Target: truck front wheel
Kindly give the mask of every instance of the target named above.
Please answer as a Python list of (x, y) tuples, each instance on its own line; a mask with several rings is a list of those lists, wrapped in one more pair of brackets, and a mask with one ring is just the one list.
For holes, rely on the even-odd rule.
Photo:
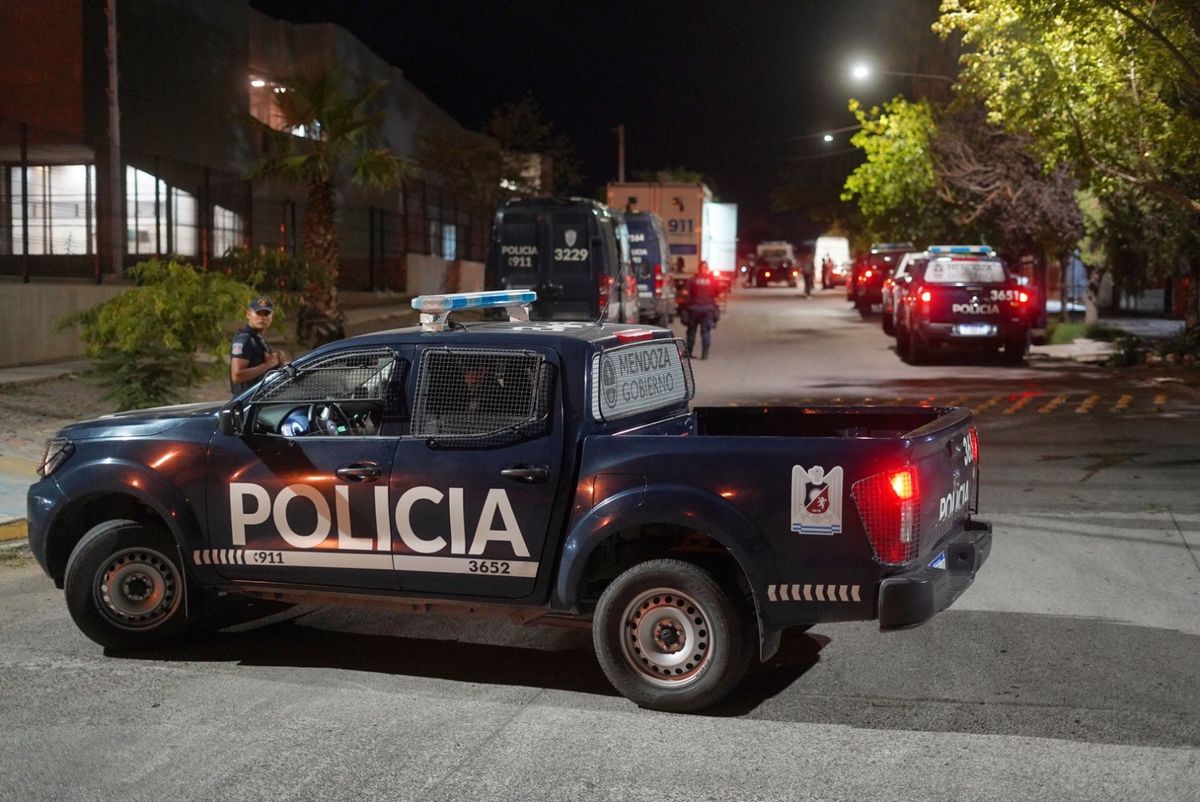
[(145, 649), (162, 647), (178, 641), (188, 629), (183, 600), (185, 588), (174, 541), (166, 532), (131, 520), (113, 520), (95, 526), (84, 535), (71, 554), (65, 573), (65, 595), (70, 614), (83, 633), (103, 647), (115, 649)]
[(593, 645), (606, 676), (618, 691), (642, 707), (671, 712), (691, 712), (710, 706), (730, 692), (745, 674), (752, 651), (753, 625), (741, 596), (727, 592), (712, 574), (692, 564), (672, 559), (659, 559), (642, 563), (625, 571), (603, 592), (593, 622)]

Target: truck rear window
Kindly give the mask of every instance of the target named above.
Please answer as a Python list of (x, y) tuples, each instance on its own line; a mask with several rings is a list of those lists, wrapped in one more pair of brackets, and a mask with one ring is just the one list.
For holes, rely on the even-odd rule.
[(997, 261), (952, 260), (935, 259), (929, 263), (924, 275), (925, 282), (939, 284), (978, 283), (1003, 283), (1006, 279), (1003, 265)]

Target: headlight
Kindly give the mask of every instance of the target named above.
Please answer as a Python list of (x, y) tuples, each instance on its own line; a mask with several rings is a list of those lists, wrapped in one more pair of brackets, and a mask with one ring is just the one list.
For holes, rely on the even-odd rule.
[(66, 438), (58, 437), (47, 440), (37, 472), (41, 477), (47, 477), (57, 469), (73, 452), (75, 446)]

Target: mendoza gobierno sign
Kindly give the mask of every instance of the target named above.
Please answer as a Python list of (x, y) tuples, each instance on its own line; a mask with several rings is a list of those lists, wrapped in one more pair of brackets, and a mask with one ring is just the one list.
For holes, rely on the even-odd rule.
[(621, 346), (600, 352), (593, 357), (592, 372), (592, 414), (596, 421), (608, 421), (628, 417), (652, 409), (673, 406), (690, 398), (690, 386), (676, 340), (670, 339)]

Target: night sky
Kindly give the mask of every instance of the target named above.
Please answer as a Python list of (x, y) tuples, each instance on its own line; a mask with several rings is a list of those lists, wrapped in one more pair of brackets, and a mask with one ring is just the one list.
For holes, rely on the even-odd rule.
[(352, 32), (463, 125), (477, 131), (496, 108), (532, 92), (548, 122), (569, 138), (585, 168), (580, 193), (602, 197), (602, 187), (617, 174), (617, 124), (625, 124), (627, 181), (638, 171), (682, 167), (711, 176), (720, 200), (739, 203), (743, 235), (811, 237), (821, 228), (803, 213), (768, 213), (770, 190), (786, 175), (812, 189), (814, 199), (832, 200), (856, 158), (843, 133), (833, 144), (822, 143), (819, 133), (855, 122), (846, 107), (849, 96), (876, 103), (906, 89), (903, 79), (882, 79), (870, 87), (855, 86), (847, 76), (849, 64), (861, 55), (895, 70), (915, 71), (938, 46), (928, 26), (936, 14), (937, 0), (793, 0), (789, 2), (577, 2), (570, 0), (515, 2), (292, 0), (251, 0), (252, 6), (272, 16), (296, 22), (333, 22)]

